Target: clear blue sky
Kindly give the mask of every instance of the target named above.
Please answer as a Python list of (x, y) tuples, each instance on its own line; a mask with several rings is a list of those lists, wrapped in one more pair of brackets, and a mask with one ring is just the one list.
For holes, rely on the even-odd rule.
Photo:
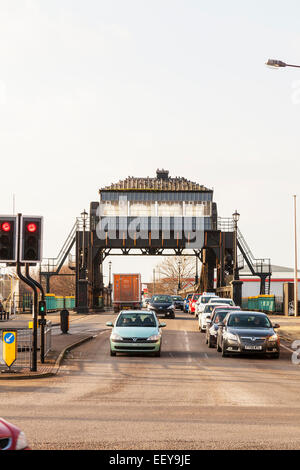
[[(293, 216), (292, 195), (298, 193), (300, 172), (299, 155), (300, 71), (296, 69), (270, 70), (263, 63), (270, 57), (300, 64), (300, 4), (296, 1), (262, 1), (130, 0), (45, 0), (1, 0), (0, 7), (0, 151), (2, 165), (1, 192), (1, 213), (12, 213), (12, 194), (16, 195), (16, 211), (45, 215), (45, 256), (56, 256), (75, 218), (93, 200), (97, 200), (99, 188), (129, 176), (153, 176), (157, 167), (167, 168), (172, 176), (182, 176), (214, 188), (220, 216), (227, 217), (237, 208), (241, 215), (240, 227), (255, 256), (271, 258), (274, 264), (293, 266)], [(144, 278), (152, 276), (152, 264), (141, 258), (130, 258), (130, 270), (142, 271)], [(115, 266), (115, 270), (123, 270), (124, 260)]]

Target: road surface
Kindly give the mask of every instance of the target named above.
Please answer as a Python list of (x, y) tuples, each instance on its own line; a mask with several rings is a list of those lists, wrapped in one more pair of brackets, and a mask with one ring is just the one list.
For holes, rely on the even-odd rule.
[(57, 376), (53, 378), (16, 381), (0, 381), (1, 393), (0, 415), (17, 425), (24, 430), (33, 449), (219, 449), (300, 449), (300, 367), (291, 363), (291, 353), (284, 348), (280, 360), (245, 357), (224, 358), (214, 349), (208, 349), (205, 343), (205, 335), (199, 332), (197, 320), (187, 314), (177, 312), (176, 320), (166, 319), (167, 327), (163, 329), (163, 344), (161, 357), (125, 356), (110, 357), (108, 341), (110, 330), (100, 332), (106, 322), (115, 318), (113, 314), (88, 315), (84, 324), (75, 322), (73, 328), (83, 328), (96, 334), (93, 340), (71, 351), (67, 356)]

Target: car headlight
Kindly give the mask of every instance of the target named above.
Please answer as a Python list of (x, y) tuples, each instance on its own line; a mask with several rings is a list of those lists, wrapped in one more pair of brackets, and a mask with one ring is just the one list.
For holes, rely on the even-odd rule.
[(157, 335), (153, 335), (147, 338), (147, 341), (158, 341), (160, 340), (160, 336), (159, 334)]
[(268, 337), (267, 340), (270, 341), (275, 342), (273, 341), (278, 341), (278, 336), (276, 333), (274, 334), (273, 335)]
[(227, 339), (231, 340), (236, 341), (238, 340), (238, 336), (232, 333), (230, 333), (228, 332), (226, 336), (227, 336)]
[(116, 333), (112, 333), (111, 336), (111, 340), (114, 341), (122, 341), (123, 339), (121, 336)]
[(21, 431), (18, 436), (16, 444), (16, 450), (22, 450), (28, 447), (28, 443), (25, 435), (24, 432)]

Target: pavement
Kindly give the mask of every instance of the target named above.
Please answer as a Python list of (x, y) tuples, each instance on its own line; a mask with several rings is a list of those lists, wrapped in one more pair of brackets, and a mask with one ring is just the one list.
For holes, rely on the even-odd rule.
[[(20, 368), (14, 368), (13, 365), (10, 372), (4, 364), (0, 366), (0, 380), (17, 379), (33, 379), (54, 376), (58, 371), (61, 363), (66, 353), (72, 349), (93, 338), (93, 335), (84, 331), (80, 332), (78, 326), (82, 322), (86, 322), (88, 315), (80, 314), (70, 310), (69, 315), (69, 330), (67, 334), (62, 334), (60, 329), (58, 333), (51, 335), (51, 350), (44, 359), (44, 364), (40, 360), (40, 350), (37, 354), (37, 371), (31, 371), (28, 367)], [(9, 329), (28, 328), (28, 324), (32, 319), (32, 314), (17, 314), (9, 319), (0, 321), (0, 329)], [(48, 313), (46, 319), (51, 321), (53, 327), (60, 326), (60, 315), (58, 311), (57, 313)]]
[[(59, 332), (51, 336), (51, 352), (46, 356), (43, 365), (40, 361), (40, 354), (38, 350), (37, 359), (37, 371), (31, 371), (28, 367), (12, 369), (11, 373), (4, 365), (0, 367), (0, 380), (17, 379), (33, 379), (53, 376), (57, 373), (62, 362), (67, 352), (83, 343), (92, 339), (94, 335), (84, 329), (80, 332), (79, 324), (87, 321), (87, 316), (92, 315), (80, 314), (70, 310), (69, 315), (69, 331), (66, 335)], [(294, 340), (300, 340), (300, 317), (277, 315), (270, 315), (271, 322), (280, 324), (278, 332), (285, 345), (290, 347)], [(8, 320), (0, 320), (0, 329), (6, 329), (27, 328), (29, 323), (32, 319), (31, 314), (19, 314), (12, 317)], [(47, 320), (51, 321), (53, 326), (60, 326), (60, 313), (47, 313)]]

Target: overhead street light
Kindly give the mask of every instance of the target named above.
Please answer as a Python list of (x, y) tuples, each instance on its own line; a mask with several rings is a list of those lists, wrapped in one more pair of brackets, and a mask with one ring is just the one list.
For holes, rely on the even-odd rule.
[(280, 60), (270, 59), (268, 59), (268, 61), (266, 63), (267, 66), (274, 68), (280, 68), (289, 67), (300, 68), (300, 65), (298, 65), (288, 64)]
[(234, 223), (234, 260), (233, 279), (235, 280), (239, 280), (239, 274), (237, 260), (237, 224), (239, 220), (240, 216), (236, 209), (235, 211), (232, 215), (232, 216)]
[[(294, 315), (298, 317), (298, 280), (297, 257), (297, 234), (296, 211), (296, 195), (293, 196), (294, 200), (294, 248), (295, 252), (294, 257), (294, 261), (295, 265), (294, 270)], [(267, 65), (274, 68), (278, 68), (289, 67), (300, 68), (300, 65), (286, 64), (285, 62), (278, 60), (270, 59), (266, 62), (266, 66)]]

